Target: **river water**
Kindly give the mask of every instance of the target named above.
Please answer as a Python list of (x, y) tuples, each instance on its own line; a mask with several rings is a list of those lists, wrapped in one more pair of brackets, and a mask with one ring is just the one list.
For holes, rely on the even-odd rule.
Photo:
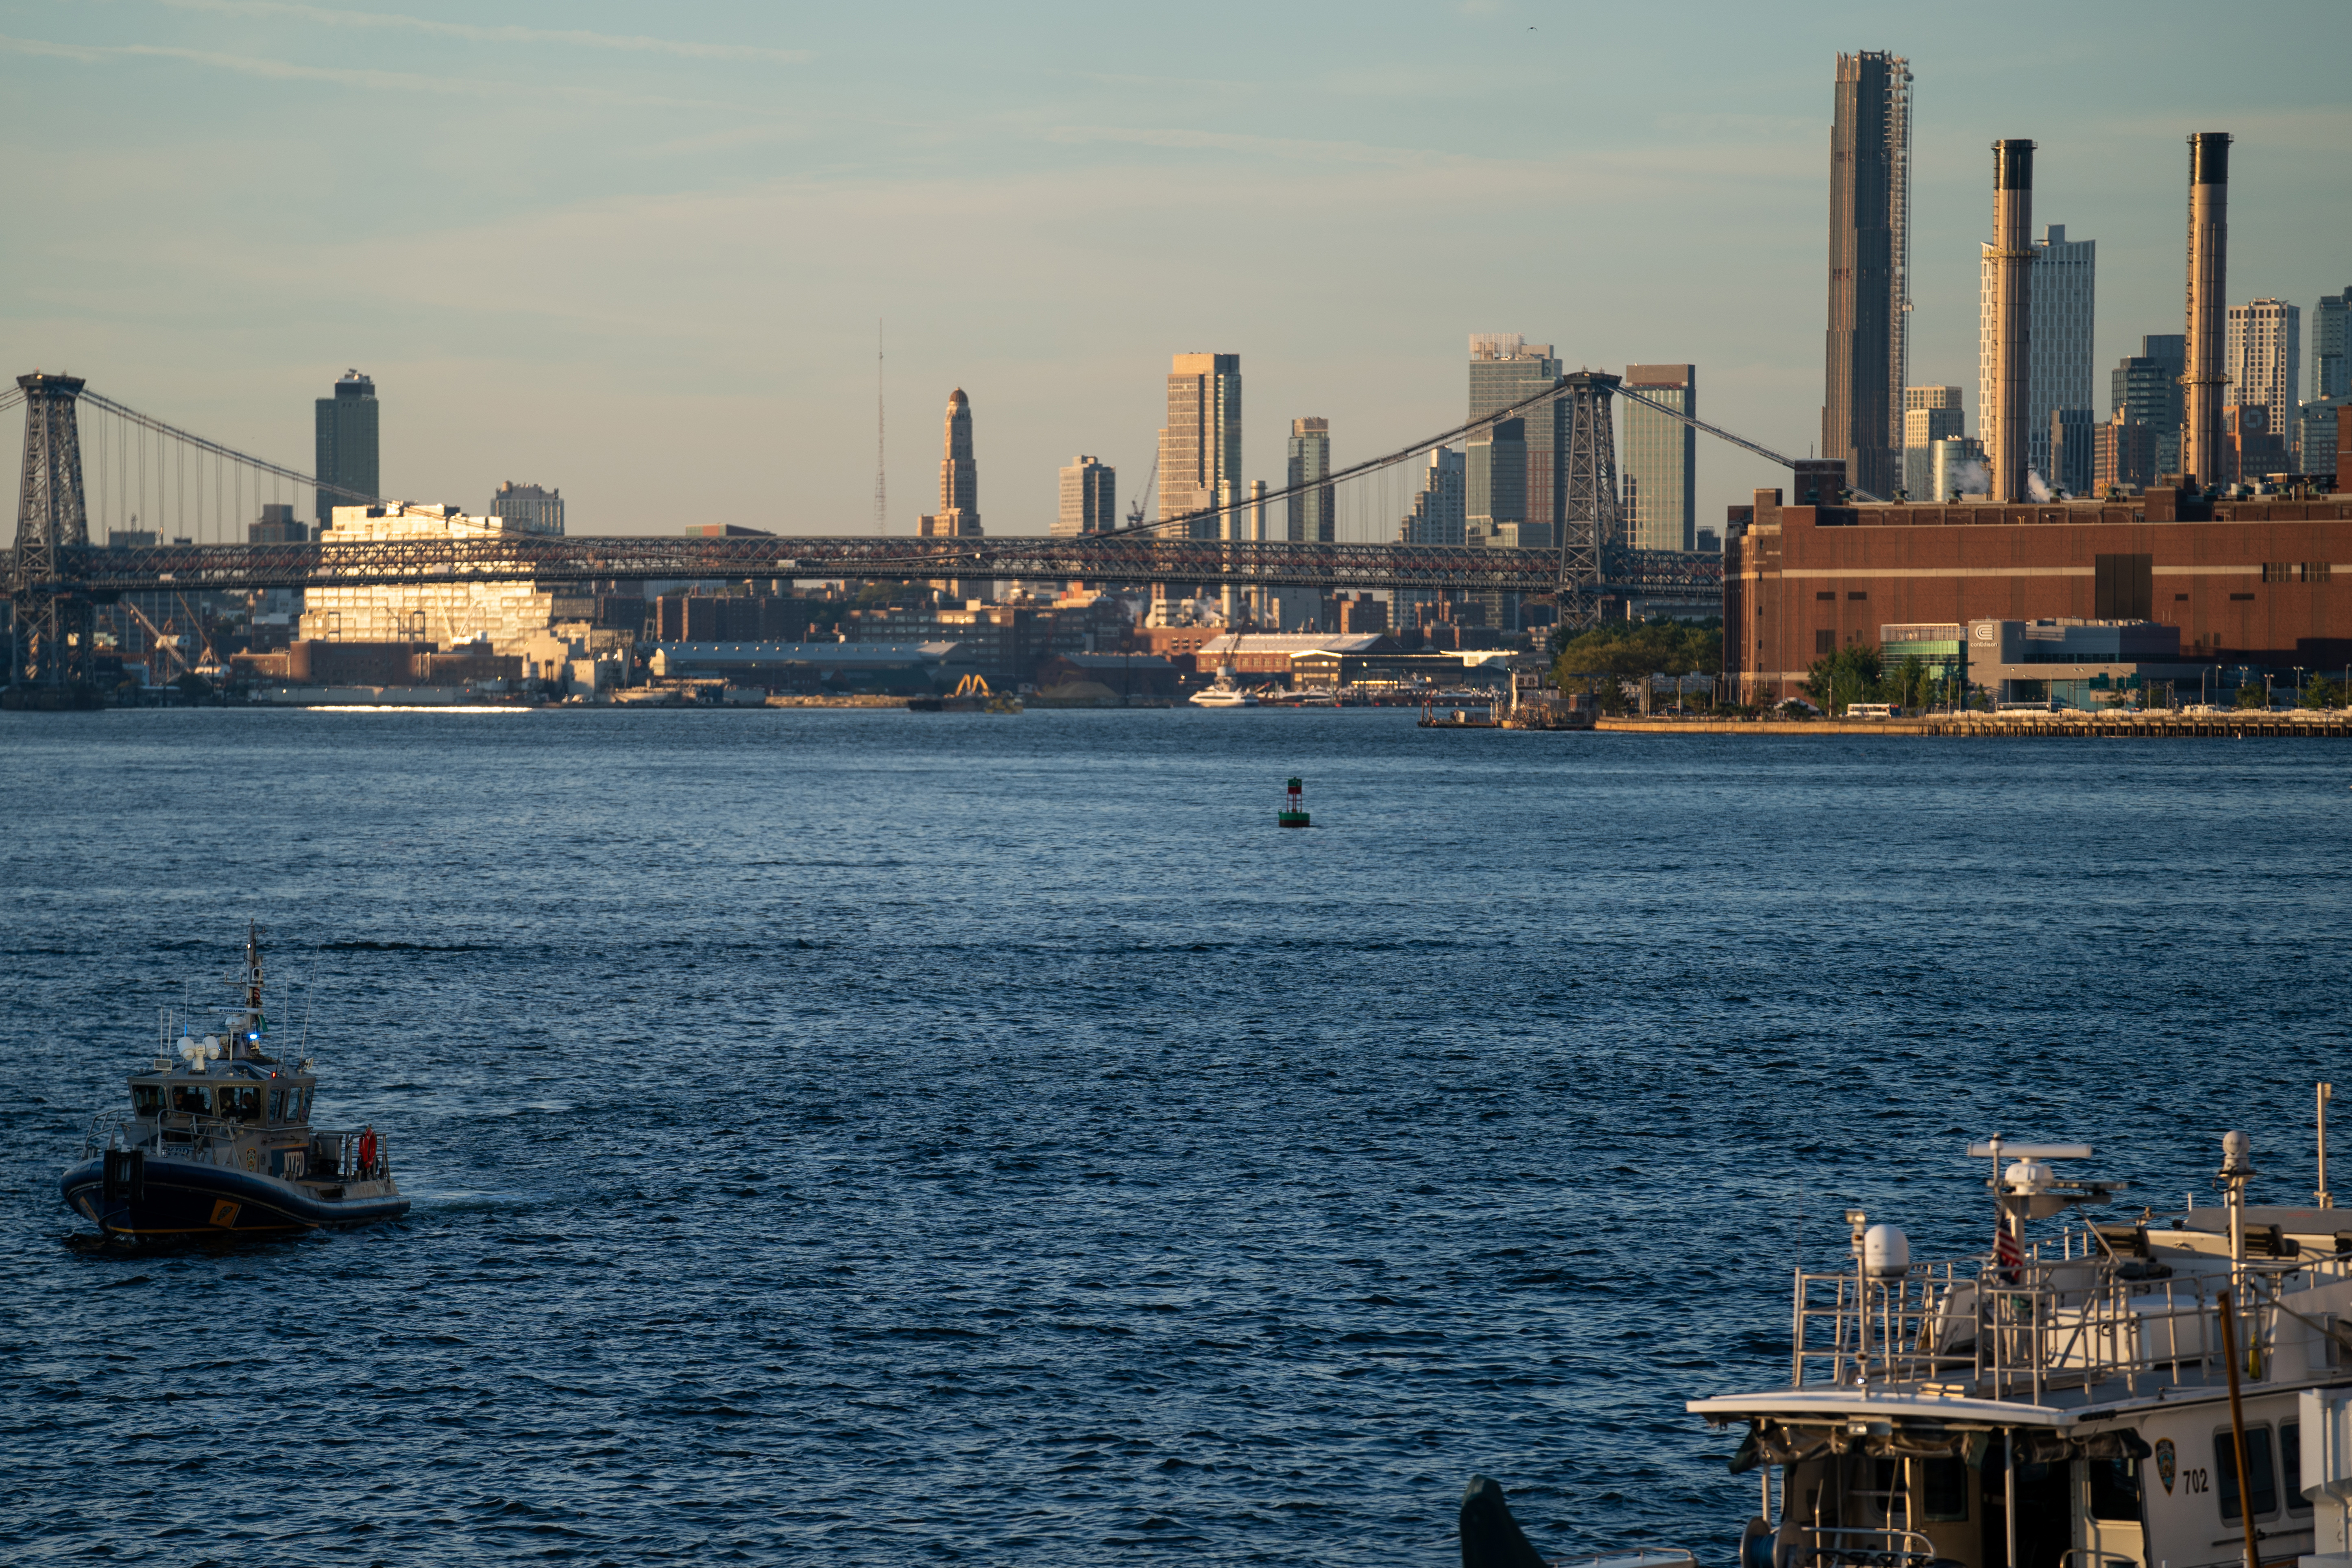
[[(1848, 1204), (1907, 1226), (1917, 1255), (1982, 1248), (1990, 1207), (1961, 1145), (1986, 1133), (2088, 1139), (2139, 1203), (2176, 1206), (2215, 1166), (2221, 1130), (2247, 1126), (2273, 1202), (2311, 1187), (2311, 1086), (2346, 1056), (2347, 754), (2318, 742), (1662, 738), (1419, 731), (1410, 712), (222, 712), (14, 716), (1, 728), (0, 1562), (1450, 1563), (1463, 1482), (1490, 1473), (1546, 1552), (1668, 1543), (1723, 1565), (1756, 1494), (1683, 1400), (1784, 1377), (1790, 1268), (1841, 1258)], [(380, 1128), (415, 1212), (396, 1226), (215, 1251), (89, 1253), (54, 1187), (87, 1121), (150, 1052), (158, 1007), (216, 1001), (250, 916), (322, 1073), (321, 1122)], [(1284, 777), (1306, 777), (1312, 831), (1274, 827)]]

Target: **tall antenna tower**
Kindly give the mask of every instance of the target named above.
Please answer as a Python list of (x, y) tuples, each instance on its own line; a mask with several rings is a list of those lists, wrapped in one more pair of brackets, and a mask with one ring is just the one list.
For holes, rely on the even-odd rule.
[(883, 351), (883, 321), (877, 317), (877, 447), (875, 496), (875, 531), (878, 534), (887, 531), (886, 444), (887, 426), (885, 422)]

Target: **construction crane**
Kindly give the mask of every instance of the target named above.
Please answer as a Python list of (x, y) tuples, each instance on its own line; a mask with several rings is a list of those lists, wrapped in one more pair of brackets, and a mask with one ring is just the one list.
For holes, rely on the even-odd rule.
[(1154, 486), (1159, 458), (1156, 452), (1146, 482), (1139, 497), (1130, 503), (1128, 521), (1129, 529), (1139, 529), (1142, 526), (1150, 496)]

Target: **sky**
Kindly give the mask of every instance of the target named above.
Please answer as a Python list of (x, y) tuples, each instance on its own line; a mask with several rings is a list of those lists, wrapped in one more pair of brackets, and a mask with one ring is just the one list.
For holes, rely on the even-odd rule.
[[(1963, 384), (1975, 432), (1978, 242), (1989, 237), (1992, 140), (2037, 141), (2035, 219), (2097, 241), (2100, 376), (2145, 333), (2181, 331), (2187, 133), (2233, 132), (2229, 299), (2315, 300), (2352, 284), (2352, 10), (2343, 0), (2046, 5), (1459, 4), (797, 5), (149, 0), (0, 1), (1, 182), (0, 336), (17, 372), (67, 371), (131, 407), (299, 469), (311, 467), (311, 403), (349, 366), (377, 383), (386, 494), (482, 510), (501, 479), (561, 487), (572, 532), (656, 533), (720, 521), (803, 534), (875, 531), (878, 322), (886, 356), (887, 532), (936, 508), (941, 418), (950, 388), (971, 397), (983, 520), (990, 533), (1044, 533), (1055, 516), (1057, 468), (1081, 451), (1118, 467), (1123, 503), (1151, 466), (1171, 353), (1243, 356), (1245, 476), (1281, 485), (1289, 419), (1325, 416), (1342, 465), (1462, 422), (1469, 333), (1520, 331), (1577, 366), (1696, 363), (1701, 416), (1795, 456), (1820, 437), (1832, 73), (1840, 49), (1903, 53), (1916, 76), (1911, 383)], [(1786, 471), (1702, 437), (1698, 521)], [(1353, 537), (1392, 537), (1402, 484), (1349, 518)]]

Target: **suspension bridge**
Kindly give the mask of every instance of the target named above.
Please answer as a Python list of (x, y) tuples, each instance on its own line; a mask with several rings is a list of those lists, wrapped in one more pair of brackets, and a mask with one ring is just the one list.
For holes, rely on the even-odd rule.
[[(1720, 601), (1719, 556), (1632, 548), (1620, 506), (1610, 402), (1627, 398), (1799, 472), (1803, 482), (1843, 484), (1843, 476), (1808, 476), (1822, 464), (1792, 459), (1627, 389), (1608, 374), (1582, 370), (1492, 414), (1308, 480), (1213, 509), (1076, 537), (930, 538), (792, 535), (420, 538), (341, 542), (294, 537), (254, 542), (249, 522), (264, 504), (297, 509), (312, 491), (344, 503), (444, 515), (339, 487), (181, 428), (92, 391), (78, 377), (34, 373), (0, 394), (0, 411), (23, 404), (26, 432), (16, 540), (0, 564), (12, 615), (9, 689), (61, 688), (88, 682), (99, 606), (121, 605), (158, 641), (174, 634), (154, 618), (158, 603), (194, 619), (197, 596), (350, 586), (522, 582), (551, 585), (733, 579), (1012, 580), (1518, 595), (1554, 600), (1564, 625), (1590, 625), (1612, 598), (1692, 605)], [(1553, 549), (1262, 538), (1268, 506), (1310, 490), (1402, 475), (1415, 459), (1562, 399), (1570, 404), (1561, 515)]]

